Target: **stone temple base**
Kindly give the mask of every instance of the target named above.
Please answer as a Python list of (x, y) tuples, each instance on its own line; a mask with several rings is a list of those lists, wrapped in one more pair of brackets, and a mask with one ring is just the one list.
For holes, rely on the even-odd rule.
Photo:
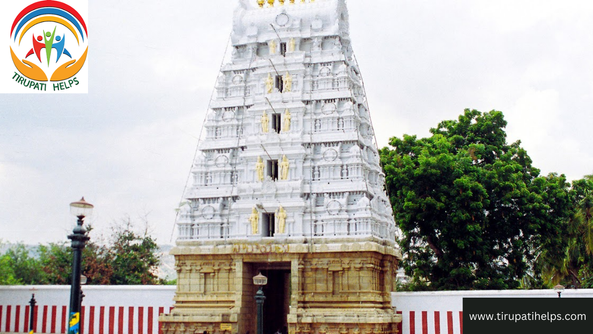
[(174, 308), (171, 313), (160, 317), (161, 329), (164, 334), (203, 333), (214, 334), (256, 334), (256, 306), (254, 297), (257, 290), (251, 278), (261, 272), (270, 280), (264, 288), (266, 299), (264, 306), (264, 334), (273, 334), (277, 332), (295, 334), (371, 334), (398, 333), (397, 325), (402, 319), (391, 306), (390, 292), (395, 291), (395, 279), (398, 262), (401, 256), (394, 246), (374, 239), (327, 240), (316, 243), (307, 243), (288, 240), (284, 243), (264, 239), (232, 244), (180, 242), (172, 252), (176, 259), (178, 282)]

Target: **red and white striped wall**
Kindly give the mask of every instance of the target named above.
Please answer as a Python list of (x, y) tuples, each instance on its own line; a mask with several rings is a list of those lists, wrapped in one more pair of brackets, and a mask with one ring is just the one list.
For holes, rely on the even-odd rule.
[[(84, 295), (81, 313), (82, 334), (159, 334), (158, 318), (160, 314), (169, 313), (172, 308), (176, 286), (82, 286)], [(0, 288), (0, 333), (24, 333), (29, 331), (30, 315), (30, 309), (29, 302), (33, 293), (37, 303), (33, 317), (33, 327), (35, 333), (67, 333), (68, 321), (68, 309), (70, 290), (70, 286), (10, 286)]]
[[(552, 290), (492, 290), (488, 291), (449, 291), (427, 292), (392, 292), (392, 304), (403, 318), (400, 330), (401, 334), (463, 334), (463, 298), (557, 298), (556, 292)], [(563, 297), (574, 298), (593, 298), (593, 289), (571, 290), (564, 291)]]
[(402, 315), (402, 323), (399, 329), (400, 333), (413, 334), (463, 334), (463, 312), (459, 311), (406, 311), (408, 312), (398, 311), (397, 313)]
[[(81, 313), (82, 334), (159, 334), (158, 315), (167, 313), (171, 310), (165, 307), (103, 306), (83, 306)], [(60, 306), (54, 305), (35, 306), (33, 318), (33, 332), (38, 333), (67, 333), (68, 313), (68, 307), (64, 305)], [(0, 305), (0, 332), (11, 333), (21, 333), (30, 331), (30, 305)]]
[[(160, 314), (169, 313), (172, 308), (176, 286), (83, 286), (83, 309), (81, 313), (82, 334), (159, 334), (158, 318)], [(400, 326), (400, 334), (463, 334), (463, 298), (481, 297), (486, 298), (519, 298), (523, 297), (538, 298), (555, 298), (557, 293), (553, 290), (509, 290), (505, 291), (452, 291), (430, 292), (392, 292), (392, 304), (398, 313), (402, 315), (403, 322)], [(34, 315), (34, 333), (67, 333), (67, 327), (70, 286), (0, 286), (0, 333), (28, 333), (30, 309), (28, 303), (33, 293), (37, 302)], [(564, 290), (562, 297), (593, 298), (593, 288), (579, 290)]]

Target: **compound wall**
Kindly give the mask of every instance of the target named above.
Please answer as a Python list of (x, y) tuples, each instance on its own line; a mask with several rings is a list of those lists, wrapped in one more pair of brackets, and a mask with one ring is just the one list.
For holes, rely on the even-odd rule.
[[(83, 328), (82, 334), (159, 334), (158, 316), (164, 313), (168, 314), (173, 305), (176, 286), (83, 286), (84, 295), (82, 316)], [(508, 290), (506, 291), (456, 291), (434, 292), (396, 292), (392, 294), (392, 303), (403, 318), (401, 334), (463, 334), (462, 309), (463, 298), (558, 298), (554, 290)], [(0, 286), (0, 333), (24, 333), (28, 331), (30, 309), (28, 303), (34, 293), (37, 303), (34, 319), (34, 333), (66, 333), (70, 286)], [(562, 298), (593, 298), (593, 289), (565, 290), (562, 294)]]

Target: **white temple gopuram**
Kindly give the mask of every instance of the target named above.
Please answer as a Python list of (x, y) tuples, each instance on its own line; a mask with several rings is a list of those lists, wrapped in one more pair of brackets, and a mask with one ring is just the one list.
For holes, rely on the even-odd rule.
[(397, 333), (397, 324), (402, 321), (391, 305), (391, 292), (395, 290), (396, 271), (401, 255), (395, 243), (396, 228), (387, 196), (361, 75), (354, 57), (349, 34), (348, 12), (345, 0), (241, 0), (234, 14), (231, 61), (221, 68), (192, 170), (192, 182), (185, 194), (186, 200), (180, 209), (177, 222), (179, 234), (174, 250), (179, 279), (172, 314), (159, 317), (164, 334), (199, 333), (256, 334), (256, 287), (251, 279), (260, 273), (269, 279), (264, 288), (263, 333), (344, 334), (372, 334)]

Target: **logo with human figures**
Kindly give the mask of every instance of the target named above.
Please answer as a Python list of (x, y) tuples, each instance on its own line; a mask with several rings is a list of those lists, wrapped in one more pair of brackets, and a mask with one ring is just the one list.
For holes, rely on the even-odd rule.
[[(16, 69), (11, 79), (17, 84), (28, 88), (28, 92), (38, 91), (47, 92), (86, 92), (88, 85), (81, 85), (80, 79), (76, 77), (81, 71), (86, 63), (88, 50), (88, 30), (85, 21), (80, 13), (71, 6), (63, 2), (46, 0), (32, 3), (21, 10), (14, 19), (10, 31), (10, 55)], [(85, 89), (77, 89), (79, 85)]]

